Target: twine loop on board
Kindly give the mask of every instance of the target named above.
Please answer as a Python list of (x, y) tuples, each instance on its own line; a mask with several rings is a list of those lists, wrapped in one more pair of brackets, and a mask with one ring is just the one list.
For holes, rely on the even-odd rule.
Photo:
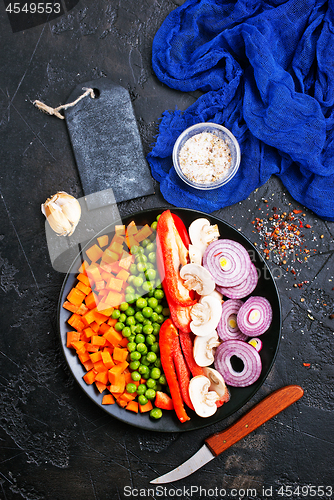
[(79, 101), (88, 95), (92, 96), (90, 97), (95, 99), (95, 95), (94, 90), (95, 89), (89, 88), (82, 87), (85, 92), (81, 95), (74, 101), (70, 103), (63, 105), (61, 105), (55, 108), (51, 107), (40, 101), (36, 100), (33, 103), (37, 108), (46, 113), (50, 115), (53, 115), (61, 119), (65, 118), (63, 114), (60, 113), (61, 110), (66, 110), (67, 108), (75, 106)]

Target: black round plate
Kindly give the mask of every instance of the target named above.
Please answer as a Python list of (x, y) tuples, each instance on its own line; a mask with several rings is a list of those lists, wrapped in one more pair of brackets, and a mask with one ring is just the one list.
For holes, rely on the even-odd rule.
[[(231, 395), (230, 401), (222, 406), (212, 417), (206, 418), (198, 417), (193, 411), (186, 409), (191, 419), (182, 425), (178, 420), (174, 411), (164, 411), (161, 420), (152, 420), (147, 413), (141, 414), (136, 414), (119, 407), (116, 403), (112, 405), (101, 405), (102, 396), (93, 385), (87, 385), (83, 379), (85, 371), (74, 350), (66, 347), (66, 335), (70, 328), (67, 321), (71, 313), (64, 309), (62, 305), (71, 289), (76, 284), (76, 272), (81, 263), (81, 255), (78, 255), (64, 281), (60, 295), (58, 307), (58, 323), (61, 343), (66, 360), (73, 375), (85, 393), (101, 408), (112, 416), (124, 422), (142, 429), (163, 432), (181, 432), (193, 430), (208, 426), (228, 417), (237, 411), (254, 396), (264, 382), (272, 367), (278, 350), (281, 332), (281, 307), (277, 287), (270, 271), (260, 254), (247, 238), (229, 224), (216, 217), (195, 210), (174, 208), (170, 210), (180, 216), (187, 228), (195, 218), (203, 217), (207, 218), (211, 224), (217, 224), (222, 238), (232, 239), (242, 244), (247, 250), (259, 273), (259, 279), (257, 287), (252, 294), (266, 297), (271, 304), (273, 311), (273, 318), (271, 326), (266, 333), (261, 336), (263, 346), (260, 352), (262, 363), (262, 371), (258, 380), (250, 386), (241, 388), (229, 387)], [(122, 219), (124, 224), (128, 224), (133, 219), (138, 226), (152, 223), (164, 209), (160, 208), (140, 212)], [(107, 227), (100, 234), (108, 233)]]

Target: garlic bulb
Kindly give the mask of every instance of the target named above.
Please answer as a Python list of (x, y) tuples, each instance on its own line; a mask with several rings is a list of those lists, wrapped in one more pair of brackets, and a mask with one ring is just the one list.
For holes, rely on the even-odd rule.
[(51, 197), (47, 199), (45, 203), (41, 205), (41, 210), (47, 219), (50, 226), (59, 236), (68, 236), (72, 235), (81, 217), (81, 207), (77, 199), (65, 192), (60, 191)]

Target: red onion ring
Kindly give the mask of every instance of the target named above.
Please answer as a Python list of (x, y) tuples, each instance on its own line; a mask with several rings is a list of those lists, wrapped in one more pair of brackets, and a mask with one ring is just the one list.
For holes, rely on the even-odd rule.
[(257, 296), (252, 296), (245, 302), (238, 312), (237, 321), (240, 330), (246, 335), (251, 337), (261, 335), (267, 331), (272, 321), (272, 309), (270, 303), (266, 298)]
[[(226, 340), (217, 349), (215, 355), (215, 360), (214, 365), (216, 370), (221, 374), (228, 385), (236, 387), (246, 387), (257, 381), (261, 373), (262, 365), (260, 356), (256, 349), (246, 342), (239, 340)], [(243, 369), (239, 372), (233, 369), (231, 363), (231, 359), (234, 355), (243, 362)]]
[(229, 325), (229, 320), (232, 315), (236, 315), (236, 323), (237, 321), (237, 316), (238, 312), (243, 304), (242, 300), (237, 300), (229, 299), (222, 304), (222, 312), (220, 320), (217, 326), (217, 332), (220, 338), (224, 341), (234, 339), (244, 340), (248, 337), (243, 333), (242, 333), (237, 325), (232, 330)]
[[(202, 263), (204, 267), (210, 271), (218, 286), (231, 287), (239, 285), (246, 279), (250, 269), (251, 261), (247, 250), (240, 244), (232, 240), (226, 239), (220, 239), (212, 242), (207, 248), (204, 253)], [(222, 266), (221, 262), (224, 257), (227, 263), (224, 270)]]
[(231, 299), (240, 299), (245, 297), (249, 295), (253, 292), (257, 285), (258, 281), (258, 276), (257, 269), (253, 263), (251, 263), (250, 270), (249, 274), (243, 282), (238, 285), (231, 287), (224, 287), (217, 285), (216, 288), (220, 293), (227, 297)]

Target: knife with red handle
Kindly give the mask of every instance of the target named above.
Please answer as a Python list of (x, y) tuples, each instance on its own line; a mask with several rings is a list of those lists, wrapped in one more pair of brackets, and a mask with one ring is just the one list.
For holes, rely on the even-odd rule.
[(226, 429), (207, 438), (204, 445), (188, 460), (172, 471), (152, 481), (153, 484), (160, 484), (172, 482), (186, 477), (194, 472), (237, 442), (301, 398), (304, 392), (300, 386), (296, 385), (289, 385), (275, 391), (264, 398), (233, 424)]

